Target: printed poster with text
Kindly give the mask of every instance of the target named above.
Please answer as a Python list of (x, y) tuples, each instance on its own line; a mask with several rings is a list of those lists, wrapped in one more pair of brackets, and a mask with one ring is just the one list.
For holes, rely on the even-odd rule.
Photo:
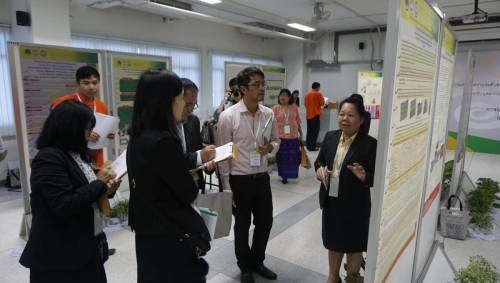
[(425, 213), (439, 193), (446, 152), (445, 146), (447, 135), (446, 131), (447, 121), (450, 104), (451, 93), (453, 85), (454, 71), (456, 48), (456, 40), (453, 34), (448, 27), (445, 27), (442, 34), (442, 46), (440, 59), (437, 91), (434, 114), (433, 129), (431, 139), (431, 146), (429, 159), (428, 174), (425, 197), (425, 203), (423, 213)]
[(358, 74), (358, 93), (362, 95), (364, 99), (365, 110), (369, 112), (371, 116), (371, 119), (380, 119), (380, 115), (381, 97), (382, 92), (383, 72), (381, 71), (359, 71)]
[[(475, 67), (474, 72), (472, 94), (468, 127), (468, 135), (466, 141), (466, 151), (496, 154), (500, 154), (500, 51), (496, 50), (476, 50), (472, 52), (475, 57)], [(464, 84), (467, 71), (467, 52), (461, 52), (456, 55), (456, 69), (449, 116), (448, 149), (455, 149), (457, 145), (457, 135), (460, 116)]]
[(401, 0), (397, 55), (393, 93), (393, 105), (387, 109), (392, 110), (391, 117), (391, 126), (389, 134), (388, 160), (387, 160), (380, 232), (375, 282), (385, 282), (394, 266), (415, 235), (423, 187), (431, 117), (430, 113), (434, 87), (434, 79), (437, 63), (438, 38), (440, 23), (440, 19), (424, 0)]
[(51, 105), (58, 97), (76, 92), (78, 87), (75, 81), (75, 73), (78, 68), (85, 65), (91, 65), (98, 69), (98, 53), (59, 48), (53, 48), (26, 46), (19, 46), (19, 52), (24, 94), (28, 140), (29, 158), (33, 159), (37, 153), (36, 146), (36, 141), (42, 129), (44, 123), (49, 114)]
[(285, 69), (281, 67), (261, 66), (265, 76), (266, 84), (265, 96), (263, 104), (267, 106), (271, 107), (278, 104), (278, 98), (280, 90), (284, 88), (286, 76)]
[(113, 55), (112, 60), (112, 89), (116, 110), (116, 114), (120, 120), (119, 124), (118, 139), (119, 145), (118, 150), (118, 154), (125, 150), (128, 144), (129, 138), (128, 131), (131, 125), (133, 106), (137, 84), (142, 73), (148, 70), (165, 70), (169, 69), (170, 58), (154, 58), (120, 55)]

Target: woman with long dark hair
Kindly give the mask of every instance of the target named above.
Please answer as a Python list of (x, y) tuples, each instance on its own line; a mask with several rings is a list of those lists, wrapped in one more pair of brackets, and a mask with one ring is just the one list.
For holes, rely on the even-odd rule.
[(279, 176), (282, 178), (282, 183), (286, 184), (289, 178), (290, 179), (298, 178), (299, 165), (300, 161), (300, 137), (302, 136), (300, 114), (289, 89), (281, 89), (278, 98), (279, 103), (272, 108), (277, 122), (279, 134), (281, 141), (280, 147), (276, 155)]
[(111, 197), (119, 186), (120, 181), (115, 181), (116, 174), (105, 169), (95, 173), (91, 167), (87, 143), (95, 123), (95, 118), (91, 109), (78, 101), (65, 101), (52, 110), (44, 124), (42, 131), (37, 141), (38, 152), (32, 162), (30, 182), (31, 192), (32, 224), (27, 244), (20, 259), (20, 263), (24, 266), (30, 268), (30, 283), (79, 282), (92, 282), (103, 283), (107, 281), (103, 264), (107, 259), (108, 248), (106, 238), (102, 230), (102, 218), (97, 205), (98, 199), (103, 196)]
[(341, 282), (339, 271), (345, 253), (347, 258), (347, 273), (350, 278), (359, 277), (359, 271), (363, 261), (362, 253), (367, 250), (368, 232), (371, 204), (370, 189), (373, 185), (377, 141), (362, 129), (365, 122), (365, 112), (362, 100), (355, 97), (349, 97), (340, 103), (338, 118), (339, 130), (327, 132), (315, 163), (316, 175), (322, 182), (319, 195), (322, 212), (322, 232), (323, 244), (329, 252), (329, 274), (328, 283), (334, 283)]
[(188, 169), (176, 124), (181, 122), (184, 106), (182, 82), (176, 74), (166, 71), (148, 71), (142, 74), (136, 90), (130, 140), (127, 153), (127, 163), (130, 187), (129, 224), (135, 233), (138, 282), (185, 282), (190, 283), (206, 282), (205, 277), (208, 272), (208, 264), (200, 257), (208, 251), (210, 236), (202, 218), (191, 206), (198, 193), (198, 189)]

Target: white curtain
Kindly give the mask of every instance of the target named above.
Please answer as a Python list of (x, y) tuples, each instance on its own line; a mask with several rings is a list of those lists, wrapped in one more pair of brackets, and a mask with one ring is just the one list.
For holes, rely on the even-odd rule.
[(10, 29), (6, 27), (0, 27), (0, 136), (15, 136), (15, 127), (14, 110), (12, 101), (11, 84), (9, 70), (8, 58), (7, 51), (7, 43), (10, 37)]
[(265, 65), (272, 66), (276, 66), (283, 67), (283, 61), (265, 59), (246, 56), (211, 53), (210, 56), (212, 71), (212, 111), (216, 109), (219, 105), (223, 98), (223, 95), (226, 88), (225, 83), (225, 79), (224, 68), (225, 62), (232, 62), (245, 63)]

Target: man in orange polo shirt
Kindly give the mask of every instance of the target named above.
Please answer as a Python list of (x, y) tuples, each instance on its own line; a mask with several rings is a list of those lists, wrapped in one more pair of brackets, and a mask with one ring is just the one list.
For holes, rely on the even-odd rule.
[[(94, 67), (87, 65), (79, 68), (76, 72), (76, 81), (79, 88), (78, 92), (60, 97), (54, 101), (51, 107), (51, 110), (64, 101), (69, 100), (74, 100), (82, 102), (95, 112), (108, 115), (108, 109), (104, 102), (97, 98), (96, 95), (100, 86), (100, 74)], [(96, 150), (90, 150), (91, 157), (97, 167), (100, 168), (104, 165), (103, 149), (98, 149)], [(92, 132), (90, 136), (90, 142), (96, 142), (101, 138), (96, 132)], [(114, 133), (109, 133), (106, 138), (110, 139), (114, 139)]]
[(321, 109), (325, 102), (323, 95), (319, 92), (320, 88), (320, 83), (314, 82), (312, 85), (312, 89), (306, 94), (305, 98), (305, 102), (307, 126), (306, 142), (306, 146), (309, 151), (313, 151), (317, 150), (316, 144), (320, 128), (320, 118), (322, 113)]

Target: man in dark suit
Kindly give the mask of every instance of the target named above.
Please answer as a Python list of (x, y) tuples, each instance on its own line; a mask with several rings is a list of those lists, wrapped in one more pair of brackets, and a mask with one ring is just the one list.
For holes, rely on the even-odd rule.
[[(215, 146), (211, 145), (203, 147), (202, 139), (200, 129), (200, 122), (198, 117), (192, 112), (198, 108), (197, 102), (198, 88), (192, 81), (186, 78), (182, 78), (181, 80), (183, 84), (185, 107), (183, 113), (183, 120), (182, 124), (184, 139), (185, 155), (189, 170), (195, 168), (211, 160), (215, 157)], [(205, 187), (205, 183), (202, 170), (199, 170), (195, 179), (199, 189), (203, 189)], [(215, 170), (211, 164), (205, 168), (207, 173), (211, 173)]]

